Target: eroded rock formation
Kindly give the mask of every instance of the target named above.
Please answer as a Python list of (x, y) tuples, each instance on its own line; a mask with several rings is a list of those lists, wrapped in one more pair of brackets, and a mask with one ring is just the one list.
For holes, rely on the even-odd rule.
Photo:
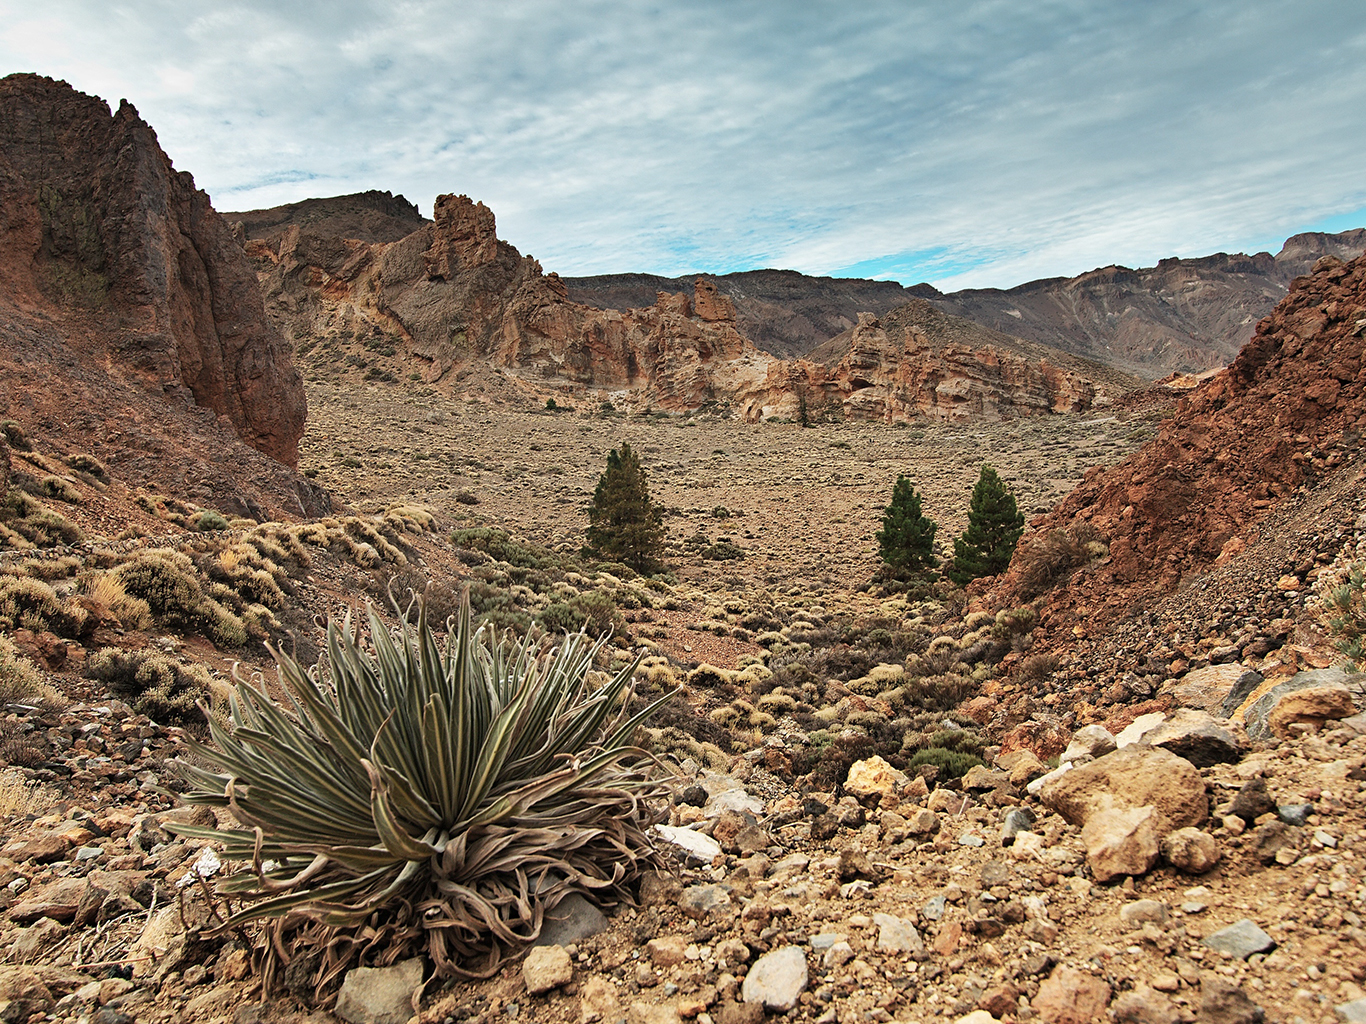
[(741, 415), (747, 419), (837, 416), (841, 418), (905, 422), (921, 417), (946, 422), (994, 420), (1023, 415), (1082, 411), (1109, 403), (1114, 396), (1135, 386), (1136, 381), (1097, 365), (996, 333), (940, 312), (924, 299), (916, 299), (881, 318), (861, 313), (857, 326), (818, 349), (811, 359), (770, 367), (766, 380), (739, 395)]

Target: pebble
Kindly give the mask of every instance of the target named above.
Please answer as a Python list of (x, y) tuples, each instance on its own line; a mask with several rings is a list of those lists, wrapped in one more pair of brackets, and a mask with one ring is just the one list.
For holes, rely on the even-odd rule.
[(742, 998), (745, 1003), (760, 1004), (772, 1011), (785, 1012), (794, 1008), (808, 985), (809, 977), (805, 953), (797, 946), (786, 946), (762, 956), (751, 968), (743, 981)]
[(1238, 959), (1245, 959), (1256, 953), (1268, 953), (1276, 947), (1276, 942), (1252, 920), (1245, 918), (1232, 925), (1213, 933), (1202, 940), (1204, 945), (1218, 952), (1225, 952)]

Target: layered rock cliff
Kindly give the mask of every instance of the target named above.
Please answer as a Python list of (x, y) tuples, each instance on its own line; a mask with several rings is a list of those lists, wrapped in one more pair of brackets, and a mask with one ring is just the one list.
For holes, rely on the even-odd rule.
[(915, 299), (882, 317), (861, 313), (857, 326), (819, 347), (808, 359), (772, 366), (764, 381), (737, 396), (745, 419), (823, 417), (904, 422), (920, 418), (946, 422), (987, 421), (1043, 413), (1077, 412), (1107, 405), (1139, 382), (1118, 372), (945, 315), (924, 299)]
[(497, 238), (494, 213), (465, 196), (443, 195), (435, 201), (433, 222), (390, 244), (371, 244), (292, 226), (276, 239), (246, 243), (258, 265), (268, 307), (288, 336), (305, 345), (319, 338), (386, 339), (426, 383), (450, 386), (453, 371), (492, 366), (527, 381), (530, 388), (567, 383), (601, 390), (630, 392), (629, 402), (669, 410), (689, 410), (729, 397), (738, 378), (761, 376), (771, 358), (759, 352), (736, 328), (733, 306), (708, 281), (698, 280), (692, 293), (659, 294), (652, 306), (624, 311), (594, 309), (568, 300), (566, 287), (555, 274), (544, 274), (539, 263)]
[[(293, 467), (307, 409), (290, 350), (266, 316), (255, 277), (231, 231), (187, 173), (177, 172), (158, 145), (155, 133), (125, 100), (112, 115), (103, 101), (77, 92), (65, 83), (33, 75), (12, 75), (0, 81), (0, 301), (4, 311), (5, 353), (32, 388), (47, 388), (49, 375), (64, 366), (136, 380), (160, 400), (182, 394), (195, 405), (210, 411), (249, 445)], [(102, 389), (93, 385), (88, 392), (98, 408)]]

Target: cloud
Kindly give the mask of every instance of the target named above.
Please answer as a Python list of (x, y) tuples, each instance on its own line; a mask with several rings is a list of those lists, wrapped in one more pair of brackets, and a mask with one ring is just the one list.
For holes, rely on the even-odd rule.
[(502, 236), (565, 275), (638, 270), (668, 274), (779, 266), (815, 273), (868, 273), (949, 285), (1001, 285), (1101, 266), (1265, 244), (1306, 226), (1366, 208), (1359, 112), (1366, 107), (1366, 7), (1329, 1), (1224, 3), (979, 2), (953, 6), (927, 3), (643, 5), (612, 0), (486, 4), (448, 2), (202, 3), (57, 1), (34, 13), (11, 11), (0, 34), (0, 63), (60, 77), (114, 102), (127, 96), (156, 129), (166, 151), (226, 208), (242, 209), (373, 187), (402, 192), (427, 210), (438, 192), (466, 192), (494, 208)]

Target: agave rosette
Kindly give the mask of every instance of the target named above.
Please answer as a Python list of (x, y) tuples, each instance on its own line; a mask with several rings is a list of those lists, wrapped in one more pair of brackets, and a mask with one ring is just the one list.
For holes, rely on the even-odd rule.
[(473, 626), (467, 600), (444, 643), (438, 642), (421, 609), (415, 629), (405, 622), (394, 636), (370, 610), (371, 652), (362, 647), (348, 618), (327, 628), (327, 674), (276, 652), (280, 681), (292, 708), (283, 711), (263, 689), (240, 680), (230, 705), (231, 729), (211, 720), (212, 746), (194, 746), (218, 771), (185, 765), (187, 803), (227, 808), (242, 827), (173, 826), (180, 834), (221, 844), (226, 859), (248, 867), (221, 879), (216, 891), (242, 901), (223, 927), (266, 921), (268, 966), (317, 949), (323, 953), (315, 978), (320, 988), (357, 960), (387, 964), (424, 948), (440, 975), (489, 976), (509, 954), (538, 937), (544, 914), (572, 891), (609, 903), (625, 895), (625, 884), (658, 858), (647, 835), (664, 788), (649, 773), (650, 757), (632, 743), (637, 728), (660, 701), (630, 715), (627, 698), (635, 663), (595, 688), (589, 672), (604, 642), (573, 633), (552, 644), (548, 638), (501, 639)]

